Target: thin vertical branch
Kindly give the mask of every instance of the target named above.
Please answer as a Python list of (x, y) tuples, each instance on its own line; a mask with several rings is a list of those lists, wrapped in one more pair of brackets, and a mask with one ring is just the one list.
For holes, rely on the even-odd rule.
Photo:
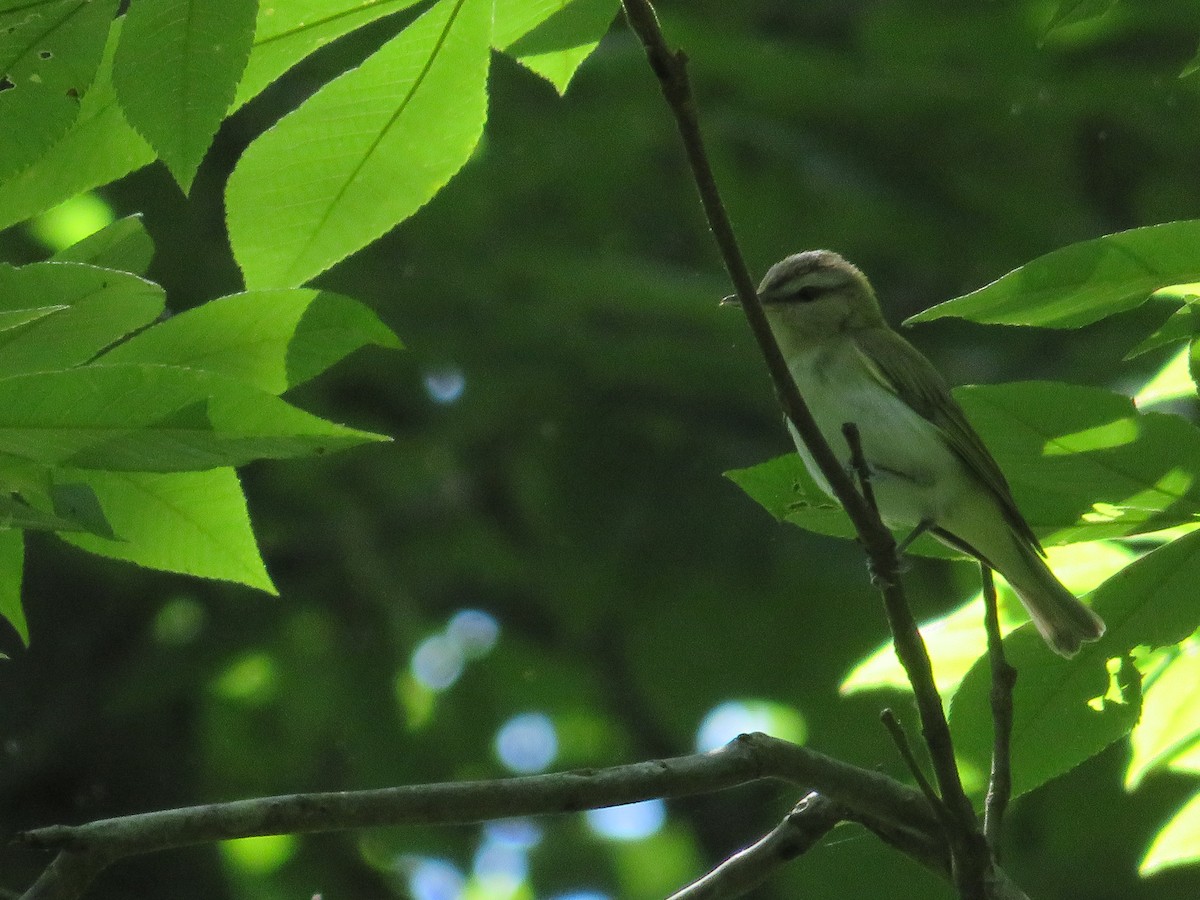
[(650, 0), (622, 0), (628, 20), (641, 41), (664, 96), (674, 116), (706, 216), (741, 305), (762, 354), (786, 415), (795, 427), (834, 494), (849, 516), (867, 553), (872, 574), (880, 590), (899, 659), (913, 687), (925, 741), (929, 751), (940, 794), (956, 825), (950, 837), (956, 885), (963, 898), (985, 898), (984, 878), (992, 862), (972, 806), (962, 786), (944, 710), (934, 682), (931, 662), (902, 588), (895, 539), (858, 491), (826, 442), (794, 382), (760, 304), (717, 187), (701, 135), (696, 108), (687, 73), (687, 55), (669, 50)]
[(999, 857), (999, 843), (1003, 819), (1011, 794), (1011, 736), (1013, 717), (1013, 692), (1018, 672), (1006, 660), (999, 623), (998, 606), (992, 570), (984, 563), (980, 563), (988, 651), (991, 670), (990, 700), (994, 729), (993, 750), (989, 785), (985, 805), (984, 833), (994, 855)]

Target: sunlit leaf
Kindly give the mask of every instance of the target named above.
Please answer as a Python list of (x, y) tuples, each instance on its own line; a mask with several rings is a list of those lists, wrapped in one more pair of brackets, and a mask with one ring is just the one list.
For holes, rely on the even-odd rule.
[(1196, 396), (1197, 392), (1196, 384), (1191, 375), (1190, 370), (1191, 348), (1183, 347), (1137, 392), (1133, 399), (1136, 406), (1140, 409), (1156, 404)]
[(375, 0), (371, 3), (360, 0), (289, 0), (285, 3), (260, 2), (253, 46), (233, 103), (234, 108), (239, 107), (258, 94), (283, 73), (318, 49), (339, 37), (373, 21), (416, 5), (420, 0)]
[(165, 301), (162, 288), (135, 275), (77, 263), (45, 262), (14, 268), (0, 263), (0, 310), (12, 308), (15, 304), (41, 306), (61, 305), (61, 309), (0, 333), (0, 376), (59, 369), (84, 363), (126, 334), (151, 322), (163, 311)]
[(114, 222), (115, 216), (110, 205), (95, 192), (85, 192), (76, 195), (29, 220), (25, 225), (26, 230), (46, 247), (55, 252), (61, 251), (102, 230)]
[[(919, 625), (933, 663), (936, 684), (944, 700), (950, 700), (967, 671), (986, 651), (986, 637), (983, 625), (983, 600), (981, 592), (950, 613)], [(1086, 594), (1135, 558), (1135, 553), (1113, 542), (1093, 542), (1048, 548), (1049, 564), (1059, 580), (1077, 595)], [(844, 695), (873, 689), (890, 688), (911, 691), (910, 685), (889, 641), (856, 665), (841, 683), (840, 690)], [(1001, 578), (997, 582), (1001, 629), (1004, 634), (1029, 620), (1016, 596)]]
[(20, 530), (12, 529), (0, 529), (0, 616), (8, 621), (17, 632), (23, 643), (27, 645), (29, 641), (29, 634), (21, 597), (21, 588), (23, 580), (24, 536)]
[(63, 476), (77, 479), (94, 489), (119, 539), (111, 540), (88, 534), (60, 534), (64, 540), (90, 552), (155, 569), (241, 583), (272, 593), (276, 592), (261, 558), (249, 519), (245, 499), (236, 474), (231, 468), (217, 468), (202, 472), (153, 473), (64, 470)]
[[(1107, 633), (1099, 642), (1086, 644), (1072, 661), (1064, 660), (1049, 651), (1031, 624), (1017, 629), (1005, 639), (1006, 655), (1020, 673), (1015, 687), (1012, 744), (1014, 795), (1022, 794), (1071, 769), (1131, 731), (1141, 710), (1140, 678), (1128, 655), (1137, 647), (1157, 647), (1176, 644), (1200, 626), (1200, 609), (1194, 602), (1194, 586), (1200, 575), (1200, 532), (1194, 532), (1141, 558), (1111, 577), (1091, 594), (1091, 606), (1107, 622)], [(951, 704), (951, 725), (957, 751), (972, 765), (986, 771), (991, 752), (990, 675), (987, 658), (979, 660), (964, 678)]]
[(1191, 798), (1163, 827), (1154, 838), (1139, 866), (1139, 873), (1146, 876), (1167, 868), (1191, 864), (1200, 861), (1200, 792)]
[(1200, 738), (1200, 694), (1195, 690), (1200, 681), (1200, 647), (1194, 642), (1184, 642), (1178, 651), (1173, 652), (1145, 690), (1142, 718), (1131, 735), (1132, 755), (1126, 771), (1126, 788), (1135, 788), (1148, 772), (1167, 764), (1179, 753), (1195, 745)]
[(100, 359), (104, 363), (155, 363), (183, 366), (224, 374), (277, 395), (315, 376), (345, 356), (368, 343), (397, 349), (399, 341), (371, 310), (346, 296), (309, 289), (283, 289), (239, 294), (214, 300), (153, 326), (112, 349)]
[(1064, 247), (1040, 257), (969, 294), (941, 303), (906, 320), (906, 325), (951, 316), (984, 323), (1012, 324), (1064, 328), (1079, 327), (1142, 304), (1152, 293), (1165, 286), (1200, 281), (1200, 258), (1195, 251), (1200, 242), (1200, 221), (1190, 220), (1139, 228)]
[(86, 238), (58, 252), (52, 257), (52, 261), (83, 263), (98, 267), (145, 275), (153, 256), (154, 248), (153, 242), (145, 228), (140, 215), (135, 214), (116, 221)]
[(126, 14), (123, 35), (115, 58), (113, 79), (125, 117), (156, 150), (186, 194), (196, 172), (231, 102), (248, 58), (253, 37), (258, 0), (134, 0)]
[(152, 472), (187, 471), (240, 465), (257, 458), (285, 458), (329, 452), (384, 438), (318, 419), (273, 396), (224, 377), (197, 370), (152, 365), (88, 366), (89, 367), (0, 378), (0, 452), (41, 463), (91, 469)]
[(1143, 353), (1174, 342), (1191, 339), (1200, 332), (1200, 309), (1196, 308), (1195, 303), (1200, 297), (1200, 285), (1193, 284), (1176, 286), (1156, 292), (1151, 299), (1183, 304), (1157, 330), (1143, 340), (1125, 355), (1125, 359), (1131, 359)]
[[(953, 392), (1005, 473), (1020, 509), (1035, 531), (1050, 545), (1097, 540), (1162, 529), (1192, 522), (1200, 512), (1200, 484), (1196, 484), (1188, 460), (1200, 460), (1200, 431), (1180, 417), (1136, 410), (1128, 397), (1101, 389), (1050, 382), (1022, 382), (1013, 384), (960, 387)], [(846, 536), (853, 534), (843, 512), (808, 477), (798, 457), (793, 454), (727, 475), (776, 517), (819, 533)], [(927, 555), (951, 555), (924, 538), (910, 547), (911, 552)]]
[(0, 13), (0, 143), (0, 183), (35, 160), (66, 133), (80, 113), (80, 101), (92, 83), (104, 50), (106, 37), (118, 6), (118, 0), (45, 0), (35, 3), (9, 3)]
[(497, 4), (496, 33), (492, 42), (523, 65), (552, 83), (560, 94), (564, 93), (578, 68), (593, 51), (611, 24), (620, 6), (619, 0), (575, 0), (564, 5), (560, 0), (545, 0), (535, 3), (500, 0)]
[(249, 288), (295, 287), (374, 240), (422, 206), (466, 163), (482, 132), (485, 117), (491, 12), (491, 0), (442, 0), (358, 67), (329, 83), (253, 143), (243, 155), (227, 186), (227, 216), (231, 243)]
[(120, 30), (119, 19), (110, 30), (108, 43), (93, 86), (83, 97), (78, 117), (66, 133), (31, 165), (9, 179), (0, 181), (0, 229), (13, 225), (57, 205), (81, 192), (115, 180), (153, 161), (156, 154), (125, 120), (117, 103), (111, 80), (112, 56)]

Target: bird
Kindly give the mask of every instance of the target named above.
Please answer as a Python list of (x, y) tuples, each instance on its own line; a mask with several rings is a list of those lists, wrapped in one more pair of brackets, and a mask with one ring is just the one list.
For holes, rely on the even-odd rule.
[[(1103, 620), (1064, 586), (1048, 566), (1040, 542), (1016, 504), (1006, 478), (931, 361), (887, 324), (871, 283), (859, 269), (832, 250), (809, 250), (788, 256), (768, 270), (757, 290), (760, 304), (801, 396), (838, 460), (850, 471), (851, 452), (842, 428), (845, 423), (855, 424), (880, 517), (890, 529), (913, 529), (898, 546), (903, 550), (920, 534), (928, 532), (948, 546), (980, 561), (1004, 577), (1017, 595), (1049, 648), (1066, 659), (1075, 656), (1083, 643), (1100, 639), (1106, 630)], [(823, 491), (834, 494), (791, 420), (787, 424), (806, 469)]]

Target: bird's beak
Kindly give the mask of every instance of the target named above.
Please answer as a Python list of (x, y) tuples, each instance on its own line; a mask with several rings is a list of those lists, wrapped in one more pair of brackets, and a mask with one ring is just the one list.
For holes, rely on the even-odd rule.
[(735, 293), (721, 298), (719, 305), (722, 306), (741, 306), (741, 301)]

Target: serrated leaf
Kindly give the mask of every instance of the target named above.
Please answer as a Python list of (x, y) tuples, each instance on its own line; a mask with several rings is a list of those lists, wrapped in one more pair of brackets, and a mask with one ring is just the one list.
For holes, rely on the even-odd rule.
[[(1049, 382), (1026, 382), (1004, 385), (963, 387), (953, 390), (970, 421), (999, 462), (1025, 518), (1047, 544), (1064, 544), (1137, 534), (1193, 522), (1200, 513), (1200, 485), (1192, 475), (1200, 463), (1200, 430), (1178, 416), (1138, 412), (1126, 396), (1099, 389)], [(819, 533), (847, 537), (854, 534), (842, 510), (810, 480), (797, 455), (790, 455), (727, 475), (776, 517)], [(924, 555), (953, 555), (939, 545), (922, 538), (908, 552)]]
[(1027, 382), (1015, 384), (962, 388), (955, 391), (971, 422), (1000, 462), (1023, 514), (1050, 545), (1102, 539), (1153, 531), (1194, 521), (1200, 512), (1200, 486), (1194, 477), (1200, 457), (1200, 430), (1180, 417), (1152, 412), (1139, 413), (1128, 397), (1101, 389), (1050, 382)]
[(153, 241), (143, 225), (141, 215), (135, 214), (113, 222), (100, 230), (55, 254), (51, 259), (56, 262), (73, 262), (142, 275), (146, 274), (154, 253)]
[(121, 41), (115, 58), (113, 80), (125, 117), (158, 153), (185, 193), (189, 191), (197, 170), (225, 114), (230, 107), (251, 50), (258, 0), (133, 0), (127, 12)]
[(105, 363), (153, 363), (182, 366), (220, 373), (277, 395), (319, 374), (340, 359), (367, 344), (399, 349), (399, 341), (368, 307), (346, 296), (310, 289), (285, 289), (238, 294), (214, 300), (153, 326), (112, 349), (100, 359)]
[(63, 308), (0, 333), (0, 376), (66, 368), (84, 363), (125, 335), (153, 321), (164, 309), (165, 302), (163, 288), (135, 275), (77, 263), (43, 262), (15, 268), (0, 263), (0, 310), (57, 305)]
[(10, 330), (37, 320), (51, 314), (67, 309), (68, 307), (59, 305), (25, 309), (4, 310), (0, 311), (0, 332)]
[(253, 143), (243, 155), (229, 181), (226, 198), (230, 239), (249, 288), (295, 287), (374, 240), (425, 204), (465, 164), (482, 133), (485, 118), (491, 11), (491, 0), (442, 0), (358, 67), (329, 83)]
[[(982, 595), (981, 591), (954, 611), (921, 624), (920, 631), (933, 663), (936, 685), (944, 701), (948, 701), (969, 669), (986, 651)], [(1109, 541), (1048, 548), (1048, 562), (1059, 580), (1078, 596), (1087, 593), (1133, 560), (1136, 554)], [(892, 642), (887, 642), (857, 664), (841, 683), (840, 691), (845, 694), (885, 688), (911, 691), (907, 677), (894, 653)], [(1006, 634), (1029, 618), (1014, 593), (1002, 579), (997, 581), (1001, 631)]]
[[(1168, 646), (1180, 642), (1200, 626), (1200, 610), (1193, 601), (1195, 580), (1200, 576), (1200, 532), (1193, 532), (1142, 557), (1103, 583), (1091, 596), (1091, 606), (1107, 622), (1107, 634), (1098, 642), (1085, 645), (1076, 658), (1068, 662), (1050, 653), (1032, 625), (1022, 626), (1005, 639), (1006, 656), (1019, 672), (1014, 694), (1014, 723), (1012, 742), (1014, 796), (1024, 793), (1075, 767), (1130, 731), (1137, 721), (1141, 706), (1140, 679), (1128, 656), (1135, 648)], [(951, 726), (958, 753), (972, 765), (987, 769), (991, 751), (989, 660), (982, 659), (966, 674), (951, 704)]]
[(1183, 643), (1177, 651), (1173, 649), (1144, 691), (1143, 716), (1131, 734), (1132, 754), (1126, 771), (1125, 782), (1127, 790), (1136, 788), (1148, 773), (1171, 763), (1176, 756), (1195, 746), (1200, 739), (1200, 697), (1195, 689), (1200, 680), (1200, 646), (1193, 641)]
[(0, 451), (32, 462), (88, 469), (149, 472), (194, 471), (242, 464), (258, 458), (286, 458), (320, 454), (386, 438), (321, 420), (267, 393), (219, 375), (178, 367), (139, 365), (97, 365), (62, 371), (0, 378)]
[(20, 530), (0, 530), (0, 616), (11, 623), (25, 645), (29, 644), (29, 634), (21, 597), (21, 588), (23, 579), (24, 535)]
[(593, 51), (610, 26), (620, 7), (619, 0), (546, 0), (536, 3), (507, 1), (496, 3), (496, 19), (494, 45), (540, 76), (551, 82), (560, 94), (564, 94), (577, 69)]
[(337, 38), (378, 19), (417, 5), (418, 0), (378, 0), (366, 4), (359, 0), (290, 0), (286, 3), (260, 4), (252, 49), (233, 104), (235, 109), (250, 100), (286, 71), (314, 52)]
[(1162, 828), (1155, 837), (1138, 867), (1139, 875), (1147, 876), (1168, 868), (1192, 864), (1200, 860), (1200, 792), (1189, 799)]
[(110, 29), (108, 43), (93, 86), (83, 97), (78, 117), (62, 138), (17, 175), (0, 182), (0, 230), (53, 207), (77, 194), (117, 179), (153, 161), (155, 157), (154, 151), (126, 122), (117, 104), (111, 81), (112, 57), (120, 31), (120, 19)]
[(944, 302), (907, 319), (905, 325), (951, 316), (983, 323), (1027, 325), (1061, 328), (1076, 328), (1139, 305), (1163, 286), (1200, 281), (1200, 256), (1195, 252), (1200, 243), (1200, 220), (1191, 220), (1139, 228), (1064, 247), (1037, 258), (975, 292)]
[(33, 162), (68, 131), (80, 113), (80, 100), (92, 83), (101, 60), (108, 32), (118, 6), (118, 0), (44, 0), (21, 4), (0, 11), (0, 123), (0, 183)]
[(154, 473), (64, 470), (63, 476), (79, 479), (94, 490), (121, 540), (114, 541), (87, 534), (61, 534), (62, 539), (87, 551), (150, 568), (244, 584), (274, 594), (276, 590), (263, 564), (249, 519), (245, 499), (235, 471), (229, 468), (218, 468), (202, 472)]

